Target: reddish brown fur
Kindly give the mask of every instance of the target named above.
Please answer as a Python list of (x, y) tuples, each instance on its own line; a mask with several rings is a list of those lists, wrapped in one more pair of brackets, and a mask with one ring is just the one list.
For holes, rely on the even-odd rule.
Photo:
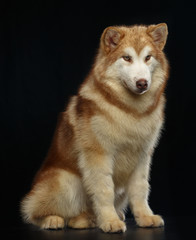
[(56, 168), (58, 168), (66, 170), (71, 172), (77, 175), (80, 175), (80, 172), (78, 168), (77, 157), (77, 155), (72, 148), (74, 139), (74, 134), (73, 127), (69, 122), (68, 117), (66, 113), (61, 113), (58, 121), (54, 137), (50, 148), (47, 156), (41, 168), (37, 174), (34, 180), (34, 184), (41, 181), (45, 180), (46, 178), (50, 178), (51, 172)]

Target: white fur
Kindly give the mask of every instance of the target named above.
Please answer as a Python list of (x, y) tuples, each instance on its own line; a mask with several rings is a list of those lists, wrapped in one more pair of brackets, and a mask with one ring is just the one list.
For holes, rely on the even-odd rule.
[[(117, 76), (120, 81), (133, 92), (138, 94), (142, 94), (149, 90), (151, 86), (152, 76), (152, 74), (157, 64), (158, 64), (156, 60), (152, 55), (151, 59), (147, 62), (145, 62), (145, 57), (149, 55), (151, 51), (151, 49), (149, 46), (145, 46), (142, 50), (139, 55), (138, 55), (133, 47), (129, 47), (124, 49), (124, 55), (122, 56), (130, 56), (132, 60), (131, 62), (128, 62), (123, 59), (123, 57), (120, 57), (115, 63), (111, 65), (107, 71), (107, 76), (111, 76), (111, 74)], [(145, 79), (147, 81), (148, 85), (148, 86), (146, 90), (142, 92), (138, 92), (138, 88), (136, 86), (136, 82), (141, 79)]]

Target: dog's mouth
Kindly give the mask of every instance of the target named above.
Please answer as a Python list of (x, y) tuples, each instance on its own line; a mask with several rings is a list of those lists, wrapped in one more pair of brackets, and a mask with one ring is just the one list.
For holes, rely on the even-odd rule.
[(147, 92), (148, 90), (149, 89), (144, 90), (138, 89), (136, 89), (135, 93), (139, 95), (141, 95)]

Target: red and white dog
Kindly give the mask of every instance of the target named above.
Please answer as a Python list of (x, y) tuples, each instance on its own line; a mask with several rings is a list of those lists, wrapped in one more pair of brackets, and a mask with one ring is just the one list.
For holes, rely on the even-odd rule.
[(164, 91), (168, 76), (168, 63), (163, 52), (168, 32), (166, 23), (156, 25), (144, 26), (116, 26), (106, 28), (101, 36), (100, 47), (93, 66), (88, 76), (80, 87), (77, 95), (72, 97), (65, 112), (61, 113), (52, 144), (48, 154), (34, 180), (31, 191), (22, 199), (21, 208), (22, 214), (26, 222), (35, 224), (45, 229), (55, 229), (62, 228), (66, 225), (73, 228), (85, 228), (98, 227), (105, 232), (125, 232), (126, 228), (124, 212), (128, 203), (139, 227), (157, 227), (165, 225), (160, 215), (154, 215), (148, 204), (149, 186), (148, 180), (152, 154), (160, 136), (160, 131), (163, 125), (165, 100)]

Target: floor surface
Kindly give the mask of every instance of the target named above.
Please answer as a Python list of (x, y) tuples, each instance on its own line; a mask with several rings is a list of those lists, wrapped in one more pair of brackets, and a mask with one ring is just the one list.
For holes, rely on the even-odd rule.
[(127, 227), (127, 231), (125, 233), (115, 234), (107, 234), (98, 229), (81, 230), (77, 230), (65, 228), (66, 229), (56, 231), (48, 230), (41, 230), (34, 226), (21, 223), (21, 225), (19, 226), (7, 228), (2, 231), (5, 233), (5, 239), (32, 240), (75, 240), (73, 239), (82, 240), (142, 240), (181, 240), (185, 239), (185, 240), (189, 239), (187, 233), (191, 234), (191, 227), (186, 226), (185, 224), (179, 225), (179, 222), (185, 222), (186, 218), (183, 217), (182, 219), (166, 218), (165, 221), (165, 227), (157, 228), (140, 228), (136, 226), (134, 220), (130, 219), (126, 220)]

